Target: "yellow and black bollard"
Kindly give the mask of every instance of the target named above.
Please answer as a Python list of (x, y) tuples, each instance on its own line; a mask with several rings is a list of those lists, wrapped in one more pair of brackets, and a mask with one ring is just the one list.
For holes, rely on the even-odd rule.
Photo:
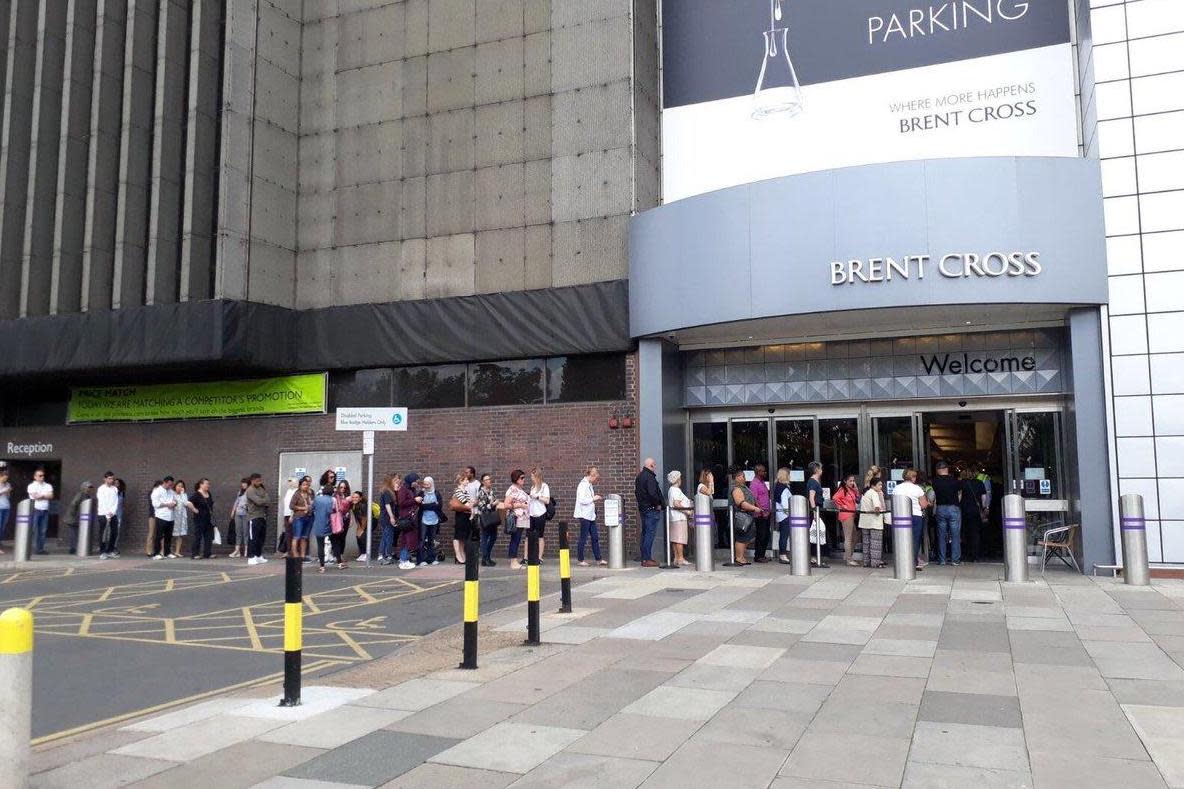
[(281, 707), (299, 706), (301, 702), (302, 624), (302, 581), (303, 559), (290, 557), (286, 561), (284, 620), (284, 696), (280, 703)]
[[(470, 540), (466, 549), (464, 590), (463, 591), (463, 650), (462, 661), (459, 665), (459, 669), (477, 669), (479, 594), (479, 571), (478, 556), (480, 552), (480, 541)], [(474, 524), (474, 529), (479, 528)]]
[(540, 577), (538, 536), (532, 530), (528, 530), (527, 557), (528, 630), (527, 638), (524, 644), (531, 646), (540, 645)]
[(561, 522), (558, 527), (559, 535), (559, 560), (561, 595), (561, 606), (558, 613), (572, 613), (571, 592), (571, 570), (568, 526), (567, 522)]

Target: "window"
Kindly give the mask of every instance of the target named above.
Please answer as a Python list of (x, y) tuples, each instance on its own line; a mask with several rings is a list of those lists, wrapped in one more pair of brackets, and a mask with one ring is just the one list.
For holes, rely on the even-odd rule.
[(533, 359), (469, 365), (468, 404), (472, 406), (539, 404), (543, 403), (543, 359)]
[(626, 396), (625, 358), (622, 354), (570, 357), (556, 357), (547, 360), (547, 403), (623, 400)]
[(465, 407), (465, 364), (399, 368), (395, 370), (394, 387), (394, 400), (397, 405), (420, 409), (435, 408)]
[(391, 392), (392, 371), (388, 368), (379, 368), (332, 374), (329, 383), (329, 397), (331, 409), (343, 407), (384, 407), (392, 405)]

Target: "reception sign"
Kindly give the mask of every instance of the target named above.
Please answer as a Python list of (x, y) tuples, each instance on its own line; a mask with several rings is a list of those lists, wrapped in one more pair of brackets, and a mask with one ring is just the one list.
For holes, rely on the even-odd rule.
[(233, 381), (131, 386), (74, 388), (71, 393), (68, 412), (69, 423), (192, 419), (314, 413), (324, 413), (326, 409), (326, 373), (316, 373), (270, 378)]

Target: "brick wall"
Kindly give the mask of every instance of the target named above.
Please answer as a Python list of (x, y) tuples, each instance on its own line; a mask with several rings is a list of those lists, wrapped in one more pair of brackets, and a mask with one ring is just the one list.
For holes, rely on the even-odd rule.
[[(375, 485), (388, 472), (430, 474), (447, 493), (456, 470), (468, 464), (494, 474), (497, 493), (504, 493), (511, 469), (540, 466), (555, 496), (562, 500), (555, 520), (547, 526), (550, 539), (560, 520), (570, 520), (575, 490), (587, 464), (598, 464), (602, 477), (597, 489), (601, 494), (620, 493), (625, 499), (627, 557), (637, 554), (637, 515), (632, 493), (634, 477), (640, 467), (637, 423), (631, 428), (608, 429), (608, 419), (613, 413), (636, 415), (636, 359), (631, 355), (627, 361), (628, 400), (615, 402), (411, 411), (408, 432), (379, 434), (375, 459)], [(8, 443), (51, 443), (55, 449), (42, 459), (61, 460), (62, 485), (58, 494), (68, 501), (83, 479), (99, 483), (103, 472), (110, 468), (129, 485), (120, 548), (127, 556), (146, 538), (150, 484), (167, 473), (188, 481), (191, 491), (198, 477), (210, 477), (220, 523), (224, 523), (241, 477), (253, 472), (263, 473), (266, 485), (274, 485), (281, 451), (358, 451), (360, 435), (335, 431), (333, 414), (323, 415), (129, 424), (60, 426), (35, 428), (0, 428), (0, 451)], [(546, 554), (555, 554), (558, 540), (547, 539)], [(602, 549), (607, 552), (607, 536), (602, 528)], [(498, 538), (504, 556), (505, 537)], [(573, 545), (579, 529), (572, 526)], [(450, 541), (450, 523), (444, 533)]]

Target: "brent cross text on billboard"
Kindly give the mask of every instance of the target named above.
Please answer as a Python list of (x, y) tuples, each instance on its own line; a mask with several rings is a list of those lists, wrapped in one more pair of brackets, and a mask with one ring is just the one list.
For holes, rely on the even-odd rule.
[(1077, 156), (1078, 147), (1068, 0), (817, 0), (663, 0), (663, 199), (670, 201), (721, 188), (791, 174), (881, 162), (967, 156)]

